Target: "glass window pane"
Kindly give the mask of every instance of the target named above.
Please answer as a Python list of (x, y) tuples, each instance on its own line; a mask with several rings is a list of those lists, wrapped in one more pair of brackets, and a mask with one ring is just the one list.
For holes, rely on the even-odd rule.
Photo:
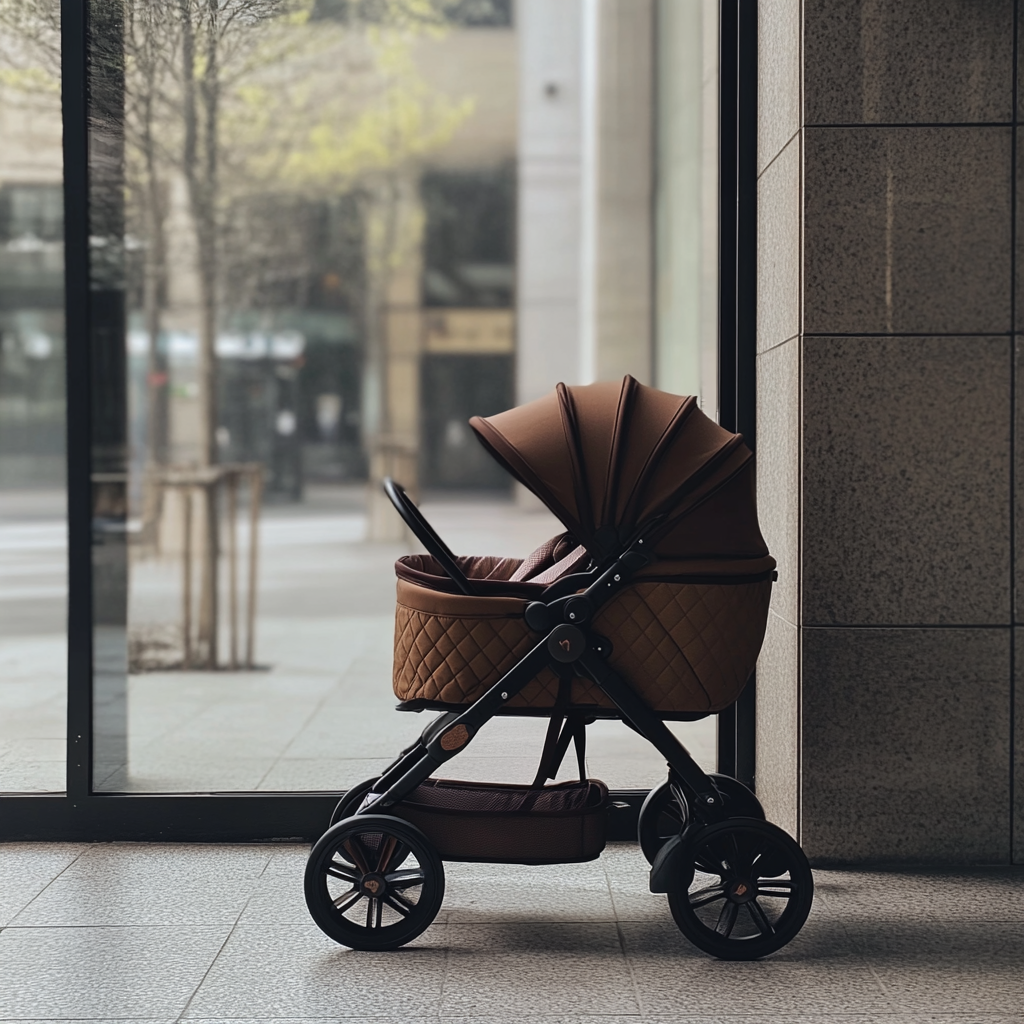
[[(386, 475), (406, 484), (456, 552), (523, 556), (563, 528), (489, 458), (465, 423), (569, 383), (623, 375), (698, 390), (703, 385), (661, 369), (677, 344), (665, 327), (656, 346), (653, 106), (656, 92), (654, 7), (621, 5), (615, 18), (588, 22), (608, 6), (503, 0), (222, 0), (219, 4), (91, 0), (93, 343), (99, 374), (93, 465), (96, 601), (96, 787), (102, 791), (341, 790), (379, 771), (425, 725), (423, 717), (394, 713), (394, 559), (415, 546), (380, 489)], [(514, 781), (532, 778), (545, 723), (503, 720), (490, 726), (446, 773)], [(650, 785), (665, 771), (654, 749), (617, 723), (594, 727), (590, 769), (614, 786)], [(708, 194), (693, 175), (673, 185), (673, 202), (699, 206)], [(685, 261), (677, 261), (657, 295), (667, 304), (673, 280), (691, 291)], [(706, 345), (705, 322), (678, 345)], [(687, 730), (706, 746), (709, 722)]]
[(66, 689), (66, 535), (63, 270), (63, 214), (58, 1), (37, 0), (30, 4), (0, 3), (0, 202), (0, 792), (64, 791), (65, 787)]

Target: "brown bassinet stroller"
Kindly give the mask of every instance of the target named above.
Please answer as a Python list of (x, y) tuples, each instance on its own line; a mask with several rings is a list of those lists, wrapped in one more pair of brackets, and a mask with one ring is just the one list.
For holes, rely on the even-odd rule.
[[(417, 937), (437, 915), (444, 893), (443, 859), (539, 864), (592, 860), (604, 849), (609, 800), (604, 783), (585, 778), (585, 726), (598, 718), (619, 718), (651, 742), (668, 762), (668, 779), (649, 794), (639, 814), (639, 842), (651, 865), (650, 891), (666, 894), (679, 929), (700, 948), (723, 959), (754, 959), (789, 943), (805, 922), (813, 896), (813, 877), (801, 849), (787, 833), (768, 822), (754, 793), (729, 776), (703, 773), (664, 721), (693, 720), (724, 709), (736, 700), (752, 671), (764, 636), (775, 564), (758, 529), (752, 455), (741, 439), (703, 416), (694, 400), (659, 392), (627, 377), (621, 382), (559, 388), (547, 397), (498, 415), (469, 421), (486, 450), (560, 519), (566, 529), (527, 558), (459, 557), (447, 548), (399, 485), (386, 480), (385, 491), (428, 553), (399, 559), (393, 684), (401, 710), (441, 712), (383, 774), (345, 793), (307, 864), (304, 889), (311, 914), (322, 930), (341, 944), (367, 950), (393, 949)], [(550, 720), (537, 774), (532, 786), (456, 782), (432, 778), (494, 715), (536, 715)], [(581, 780), (549, 786), (571, 743), (575, 743)]]

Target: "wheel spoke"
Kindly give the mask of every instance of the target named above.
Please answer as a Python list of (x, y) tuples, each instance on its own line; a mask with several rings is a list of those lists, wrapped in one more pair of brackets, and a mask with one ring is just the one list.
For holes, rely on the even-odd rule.
[(753, 875), (753, 865), (760, 855), (760, 851), (757, 839), (752, 839), (745, 833), (733, 833), (732, 837), (735, 854), (735, 859), (732, 865), (737, 872), (744, 875)]
[(371, 930), (374, 926), (373, 922), (374, 916), (375, 905), (378, 901), (371, 897), (368, 901), (366, 914), (365, 927)]
[(410, 850), (409, 846), (400, 840), (396, 839), (396, 844), (389, 858), (379, 869), (381, 873), (386, 875), (389, 869), (400, 865), (409, 854)]
[(339, 912), (343, 913), (358, 903), (364, 894), (360, 889), (353, 888), (333, 901), (335, 907)]
[(399, 840), (394, 836), (389, 835), (381, 845), (375, 870), (379, 873), (384, 873), (399, 842)]
[(751, 865), (751, 873), (755, 875), (759, 874), (759, 864), (763, 863), (771, 855), (771, 848), (766, 849), (762, 844), (757, 850)]
[(408, 917), (410, 912), (414, 909), (414, 905), (402, 900), (399, 894), (388, 893), (383, 897), (383, 901), (403, 917)]
[(730, 859), (730, 866), (738, 873), (747, 873), (744, 869), (747, 865), (746, 859), (742, 852), (738, 834), (735, 831), (728, 834), (733, 853)]
[[(681, 811), (676, 804), (670, 803), (663, 808), (659, 817), (659, 826), (662, 826), (661, 818), (667, 818), (676, 825), (681, 825), (683, 822), (683, 816)], [(666, 827), (672, 827), (671, 825)]]
[(722, 863), (709, 851), (705, 851), (704, 855), (698, 853), (695, 857), (695, 867), (706, 874), (721, 875), (724, 869)]
[(370, 873), (361, 842), (356, 835), (351, 838), (343, 840), (342, 846), (350, 856), (353, 862), (363, 875)]
[(689, 894), (689, 900), (691, 908), (698, 908), (709, 904), (717, 900), (725, 897), (724, 883), (717, 884), (705, 887)]
[(763, 936), (775, 935), (775, 930), (755, 898), (748, 903), (747, 907), (751, 917)]
[(384, 876), (390, 890), (405, 889), (424, 884), (426, 880), (424, 873), (420, 868), (414, 868), (394, 872)]
[(325, 869), (326, 874), (347, 881), (354, 883), (358, 882), (358, 876), (347, 866), (336, 861), (331, 861)]
[(762, 896), (786, 899), (791, 899), (799, 890), (799, 886), (789, 881), (784, 881), (778, 882), (770, 881), (763, 885), (758, 884), (758, 895)]
[(722, 909), (715, 927), (716, 932), (728, 938), (731, 934), (737, 918), (738, 905), (731, 902), (726, 902)]
[(382, 925), (382, 918), (384, 902), (380, 897), (374, 901), (375, 905), (375, 922), (374, 927), (379, 929)]

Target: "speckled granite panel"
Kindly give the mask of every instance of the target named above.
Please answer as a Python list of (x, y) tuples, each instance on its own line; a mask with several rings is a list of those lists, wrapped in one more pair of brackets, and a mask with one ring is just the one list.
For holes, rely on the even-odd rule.
[(795, 336), (799, 332), (800, 314), (800, 135), (793, 138), (783, 151), (761, 176), (758, 182), (758, 256), (757, 349), (763, 351)]
[(811, 333), (992, 333), (1010, 330), (1011, 128), (804, 128), (804, 331)]
[(1014, 338), (1015, 381), (1014, 430), (1014, 480), (1013, 511), (1015, 538), (1013, 557), (1013, 623), (1024, 624), (1024, 375), (1024, 336), (1019, 335)]
[(1009, 782), (1010, 732), (1010, 629), (817, 629), (802, 631), (802, 796), (801, 841), (808, 856), (819, 861), (865, 862), (1007, 863), (1010, 855)]
[(801, 29), (800, 18), (800, 0), (758, 0), (758, 172), (769, 164), (799, 129), (801, 121), (800, 94)]
[(803, 426), (802, 623), (823, 625), (1001, 625), (1010, 623), (1010, 339), (941, 337), (937, 338), (805, 338), (803, 350)]
[(853, 0), (804, 0), (805, 119), (807, 124), (928, 123), (1009, 121), (1012, 117), (1013, 65), (1013, 0)]
[(1014, 702), (1014, 762), (1012, 766), (1013, 780), (1013, 864), (1024, 864), (1024, 629), (1016, 628), (1015, 633)]
[(795, 338), (756, 357), (758, 446), (757, 453), (757, 498), (759, 523), (768, 547), (778, 564), (778, 579), (772, 590), (772, 611), (795, 625), (798, 619), (800, 480), (800, 338)]
[(799, 684), (798, 629), (775, 614), (770, 614), (765, 638), (757, 667), (756, 756), (755, 774), (757, 793), (770, 819), (796, 837), (798, 829), (799, 789)]
[[(1024, 202), (1020, 201), (1024, 193), (1024, 159), (1020, 148), (1024, 141), (1024, 128), (1016, 128), (1017, 151), (1016, 174), (1017, 203), (1015, 212), (1016, 216), (1015, 262), (1014, 260), (1015, 317), (1014, 330), (1020, 331), (1024, 325), (1024, 240), (1021, 233), (1024, 229)], [(1024, 23), (1024, 16), (1020, 19)]]

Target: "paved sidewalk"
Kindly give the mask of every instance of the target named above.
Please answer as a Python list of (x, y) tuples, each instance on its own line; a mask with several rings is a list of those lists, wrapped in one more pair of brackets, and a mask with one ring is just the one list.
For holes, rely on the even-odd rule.
[(635, 845), (615, 844), (595, 863), (543, 868), (449, 864), (447, 896), (438, 921), (409, 948), (384, 954), (358, 953), (336, 946), (309, 920), (301, 892), (306, 849), (296, 846), (20, 845), (0, 845), (0, 1021), (366, 1021), (378, 1024), (529, 1024), (623, 1024), (640, 1021), (733, 1024), (1022, 1024), (1024, 1020), (1024, 870), (1011, 868), (950, 874), (816, 871), (817, 899), (806, 927), (790, 945), (766, 961), (746, 964), (714, 961), (685, 942), (671, 920), (665, 898), (646, 892), (646, 867)]
[[(428, 718), (395, 712), (391, 686), (396, 558), (408, 549), (398, 544), (365, 543), (364, 488), (313, 488), (302, 505), (269, 506), (262, 522), (256, 656), (263, 669), (253, 672), (158, 671), (133, 675), (127, 683), (128, 764), (97, 773), (96, 788), (104, 792), (339, 791), (375, 774), (418, 734)], [(64, 528), (55, 505), (48, 521), (26, 526), (24, 509), (14, 506), (7, 521), (0, 515), (0, 792), (63, 790), (65, 749)], [(547, 511), (523, 512), (507, 499), (474, 497), (426, 501), (423, 509), (452, 548), (459, 553), (525, 555), (562, 528)], [(446, 776), (526, 783), (532, 779), (543, 740), (544, 721), (506, 719), (489, 724), (465, 754), (446, 766)], [(588, 772), (616, 788), (647, 788), (664, 779), (664, 763), (652, 746), (617, 721), (590, 728)], [(129, 617), (134, 625), (174, 626), (180, 615), (180, 564), (169, 555), (161, 559), (132, 557)], [(672, 725), (702, 766), (715, 768), (715, 721)], [(573, 759), (569, 757), (562, 778), (571, 777)], [(245, 529), (239, 543), (247, 549)]]

